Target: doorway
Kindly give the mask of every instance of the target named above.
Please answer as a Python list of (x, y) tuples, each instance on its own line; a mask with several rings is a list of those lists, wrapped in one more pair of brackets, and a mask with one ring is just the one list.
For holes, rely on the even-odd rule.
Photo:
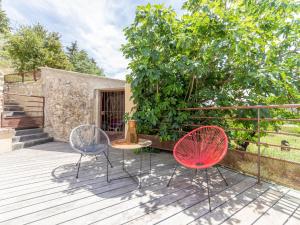
[(125, 93), (124, 89), (120, 89), (122, 90), (100, 90), (99, 94), (100, 104), (99, 103), (100, 111), (99, 109), (100, 115), (100, 128), (105, 131), (118, 132), (123, 132), (125, 127), (124, 117), (125, 111)]

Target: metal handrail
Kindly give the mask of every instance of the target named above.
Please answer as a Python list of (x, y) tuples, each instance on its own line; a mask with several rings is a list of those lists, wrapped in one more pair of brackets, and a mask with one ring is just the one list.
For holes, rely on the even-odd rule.
[(44, 96), (30, 95), (21, 94), (15, 93), (4, 93), (4, 95), (14, 95), (18, 96), (31, 97), (40, 98), (44, 98)]
[[(261, 114), (261, 110), (266, 109), (298, 109), (294, 112), (299, 113), (300, 104), (284, 104), (282, 105), (259, 105), (237, 106), (219, 106), (221, 107), (214, 106), (206, 107), (184, 108), (179, 108), (178, 111), (195, 111), (222, 110), (232, 110), (249, 109), (256, 110), (256, 117), (252, 118), (239, 117), (227, 116), (190, 116), (189, 118), (196, 120), (199, 119), (199, 120), (208, 121), (213, 119), (220, 120), (252, 121), (256, 123), (257, 127), (256, 129), (234, 128), (232, 127), (226, 128), (226, 131), (237, 131), (254, 132), (257, 138), (257, 142), (253, 141), (237, 139), (230, 139), (236, 141), (242, 141), (252, 143), (257, 145), (257, 158), (258, 156), (257, 165), (257, 182), (260, 183), (261, 179), (261, 146), (282, 147), (282, 145), (261, 142), (261, 133), (268, 133), (281, 134), (291, 136), (300, 137), (300, 134), (291, 133), (287, 132), (278, 132), (267, 130), (261, 130), (261, 122), (271, 122), (282, 121), (296, 122), (296, 123), (300, 122), (300, 118), (265, 118)], [(187, 133), (187, 132), (182, 129), (184, 127), (198, 127), (202, 125), (195, 122), (191, 124), (182, 124), (181, 128), (177, 129), (173, 129), (172, 132), (177, 132), (181, 135)], [(289, 149), (294, 150), (300, 150), (300, 148), (296, 147), (289, 146)], [(152, 129), (155, 131), (159, 131), (159, 129)], [(160, 123), (166, 123), (165, 121)]]
[(187, 111), (204, 110), (222, 110), (239, 109), (264, 109), (285, 108), (300, 108), (300, 104), (285, 104), (281, 105), (264, 105), (240, 106), (222, 106), (218, 107), (218, 106), (205, 107), (187, 108), (180, 108), (177, 110)]

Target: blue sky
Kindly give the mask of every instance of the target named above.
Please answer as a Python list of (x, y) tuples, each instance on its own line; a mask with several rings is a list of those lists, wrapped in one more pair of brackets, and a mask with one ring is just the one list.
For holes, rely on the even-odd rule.
[(135, 9), (137, 5), (143, 5), (149, 3), (163, 3), (167, 6), (171, 6), (180, 13), (180, 9), (184, 0), (2, 0), (2, 7), (6, 12), (11, 22), (13, 28), (26, 24), (35, 24), (39, 22), (51, 31), (56, 31), (60, 33), (62, 42), (65, 47), (73, 41), (77, 40), (80, 47), (88, 51), (91, 56), (95, 58), (97, 62), (104, 70), (108, 77), (124, 79), (126, 74), (127, 62), (120, 51), (121, 44), (125, 42), (122, 30), (133, 21), (135, 13)]

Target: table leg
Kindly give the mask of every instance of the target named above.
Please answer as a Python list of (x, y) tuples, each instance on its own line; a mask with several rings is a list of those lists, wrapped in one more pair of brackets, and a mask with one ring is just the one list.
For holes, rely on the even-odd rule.
[(109, 169), (108, 160), (106, 163), (107, 168), (106, 169), (107, 175), (106, 173), (107, 182), (110, 183), (109, 174)]
[(143, 173), (142, 165), (143, 163), (143, 155), (141, 151), (140, 156), (140, 164), (138, 173), (133, 174), (129, 173), (130, 172), (126, 170), (125, 159), (125, 151), (126, 150), (122, 149), (122, 167), (124, 172), (127, 173), (127, 176), (123, 176), (114, 178), (109, 178), (109, 174), (108, 167), (107, 165), (107, 178), (108, 182), (115, 180), (123, 179), (127, 178), (131, 178), (135, 183), (137, 183), (139, 189), (142, 188), (142, 176), (150, 173), (151, 175), (152, 165), (152, 158), (151, 152), (149, 156), (150, 170), (149, 172), (147, 171)]
[(139, 182), (138, 187), (140, 189), (142, 185), (141, 186), (142, 180), (142, 162), (143, 156), (142, 158), (143, 155), (141, 151), (140, 156), (140, 166), (138, 178)]
[(138, 186), (140, 189), (140, 185), (139, 174), (135, 175), (130, 174), (125, 168), (124, 171), (125, 172), (128, 174), (128, 177), (126, 177), (114, 178), (116, 179), (131, 178)]
[(122, 156), (123, 159), (122, 160), (122, 167), (124, 171), (125, 169), (125, 152), (123, 148), (122, 153), (123, 158)]

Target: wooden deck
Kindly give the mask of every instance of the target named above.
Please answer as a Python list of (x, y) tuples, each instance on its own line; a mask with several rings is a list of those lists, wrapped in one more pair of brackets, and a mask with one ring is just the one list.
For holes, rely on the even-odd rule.
[[(95, 159), (88, 158), (84, 159), (78, 181), (75, 177), (76, 169), (74, 164), (78, 159), (78, 154), (71, 151), (69, 145), (64, 143), (55, 142), (0, 155), (0, 224), (11, 224), (15, 225), (24, 224), (120, 224), (218, 224), (274, 224), (300, 225), (300, 192), (283, 187), (266, 183), (257, 186), (255, 179), (227, 169), (221, 169), (230, 186), (225, 186), (215, 168), (209, 171), (213, 187), (211, 195), (212, 213), (208, 213), (208, 201), (206, 191), (206, 185), (201, 175), (197, 182), (191, 183), (193, 171), (182, 168), (168, 189), (166, 185), (175, 164), (171, 154), (167, 153), (153, 154), (153, 171), (152, 175), (144, 177), (142, 190), (138, 190), (131, 179), (114, 180), (109, 185), (106, 181), (105, 172), (106, 167), (103, 158)], [(114, 166), (110, 173), (112, 177), (123, 175), (120, 162), (121, 156), (119, 151), (115, 150), (110, 153)], [(139, 165), (137, 155), (127, 153), (128, 170), (137, 170)], [(147, 169), (148, 163), (148, 155), (144, 155), (144, 168)]]

